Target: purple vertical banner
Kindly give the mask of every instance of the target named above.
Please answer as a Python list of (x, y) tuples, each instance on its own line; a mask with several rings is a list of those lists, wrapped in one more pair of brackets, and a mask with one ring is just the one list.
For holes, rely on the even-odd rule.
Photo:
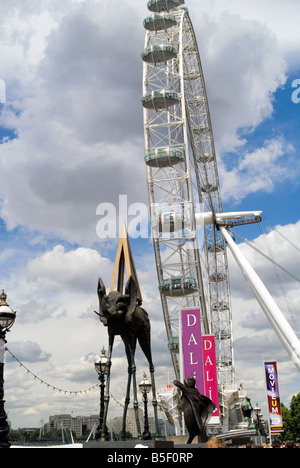
[(268, 404), (270, 426), (271, 430), (271, 434), (281, 432), (283, 432), (283, 423), (279, 391), (279, 387), (277, 367), (277, 361), (265, 361), (265, 366), (266, 384)]
[(202, 335), (201, 330), (201, 315), (199, 307), (194, 309), (185, 309), (181, 311), (182, 327), (183, 360), (184, 364), (184, 378), (193, 377), (196, 379), (196, 386), (200, 393), (204, 394), (205, 390), (203, 364)]

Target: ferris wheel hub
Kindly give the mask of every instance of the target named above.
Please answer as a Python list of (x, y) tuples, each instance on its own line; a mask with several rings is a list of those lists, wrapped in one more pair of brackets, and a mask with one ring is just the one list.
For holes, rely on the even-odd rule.
[(246, 224), (259, 223), (261, 220), (262, 211), (244, 211), (242, 212), (237, 212), (219, 213), (215, 214), (211, 212), (206, 212), (196, 213), (195, 217), (197, 225), (202, 225), (215, 224), (218, 226), (228, 226), (228, 227)]

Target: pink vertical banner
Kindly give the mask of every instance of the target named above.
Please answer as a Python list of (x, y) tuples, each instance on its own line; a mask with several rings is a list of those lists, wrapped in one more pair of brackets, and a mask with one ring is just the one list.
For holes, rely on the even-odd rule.
[(216, 407), (216, 408), (210, 421), (210, 424), (219, 424), (220, 420), (219, 402), (218, 395), (217, 369), (216, 362), (215, 336), (212, 335), (202, 336), (203, 356), (204, 377), (205, 387), (205, 395), (212, 400)]
[(196, 308), (194, 309), (185, 309), (181, 311), (182, 325), (183, 360), (184, 362), (184, 378), (193, 377), (196, 379), (196, 386), (200, 393), (204, 394), (203, 362), (202, 347), (201, 318), (200, 308)]

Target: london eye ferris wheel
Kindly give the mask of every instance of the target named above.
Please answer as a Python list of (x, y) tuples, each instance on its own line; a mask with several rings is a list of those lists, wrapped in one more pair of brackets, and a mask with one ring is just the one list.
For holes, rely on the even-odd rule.
[(234, 390), (234, 361), (230, 291), (228, 271), (227, 247), (240, 268), (263, 311), (296, 367), (300, 372), (300, 341), (265, 286), (239, 250), (228, 231), (232, 226), (261, 222), (261, 211), (223, 213), (215, 148), (204, 77), (196, 38), (188, 10), (184, 5), (184, 0), (149, 0), (147, 6), (151, 13), (144, 21), (146, 32), (145, 46), (142, 54), (143, 64), (143, 94), (142, 101), (144, 117), (145, 155), (152, 231), (159, 287), (168, 342), (176, 378), (180, 379), (180, 369), (178, 356), (180, 336), (179, 318), (182, 309), (200, 308), (202, 333), (215, 335), (219, 396), (222, 400), (222, 414), (226, 415), (226, 394)]
[(175, 375), (179, 379), (178, 344), (178, 329), (179, 315), (181, 308), (200, 307), (203, 332), (215, 334), (216, 340), (218, 377), (220, 385), (232, 385), (234, 380), (232, 324), (227, 256), (223, 237), (214, 224), (204, 224), (202, 229), (196, 227), (196, 214), (200, 212), (221, 213), (222, 208), (214, 140), (202, 67), (195, 35), (188, 10), (184, 5), (184, 0), (150, 0), (147, 5), (152, 14), (145, 19), (144, 26), (147, 31), (144, 50), (142, 56), (144, 64), (143, 77), (143, 95), (145, 146), (145, 156), (154, 246), (159, 286), (166, 329)]

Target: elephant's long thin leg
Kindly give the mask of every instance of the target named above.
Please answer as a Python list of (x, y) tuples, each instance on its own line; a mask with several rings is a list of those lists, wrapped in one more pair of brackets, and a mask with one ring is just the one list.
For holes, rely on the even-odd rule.
[(122, 430), (122, 439), (125, 440), (126, 424), (126, 420), (127, 412), (130, 401), (130, 391), (131, 385), (132, 369), (130, 363), (128, 363), (128, 373), (127, 388), (125, 400), (125, 404), (123, 413)]

